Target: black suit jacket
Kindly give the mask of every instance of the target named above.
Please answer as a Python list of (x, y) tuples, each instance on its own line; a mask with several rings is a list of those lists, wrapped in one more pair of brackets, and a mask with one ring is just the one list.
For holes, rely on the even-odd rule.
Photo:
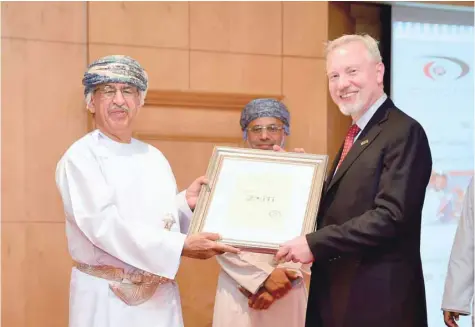
[(419, 123), (395, 107), (391, 100), (387, 99), (375, 113), (354, 144), (334, 176), (335, 168), (341, 153), (336, 158), (325, 183), (317, 220), (317, 230), (306, 237), (315, 260), (313, 265), (305, 327), (427, 327), (425, 292), (420, 253), (421, 210), (432, 168), (432, 159), (426, 134)]

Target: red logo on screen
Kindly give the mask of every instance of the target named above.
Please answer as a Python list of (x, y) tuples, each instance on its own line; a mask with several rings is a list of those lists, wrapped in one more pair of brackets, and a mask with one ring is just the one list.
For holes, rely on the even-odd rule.
[(469, 65), (465, 62), (459, 59), (453, 57), (441, 56), (429, 56), (427, 57), (433, 59), (425, 64), (423, 68), (424, 73), (429, 79), (435, 80), (442, 77), (447, 75), (449, 71), (453, 71), (454, 69), (454, 64), (459, 67), (460, 71), (458, 73), (452, 72), (453, 78), (456, 80), (461, 78), (467, 75), (470, 69)]

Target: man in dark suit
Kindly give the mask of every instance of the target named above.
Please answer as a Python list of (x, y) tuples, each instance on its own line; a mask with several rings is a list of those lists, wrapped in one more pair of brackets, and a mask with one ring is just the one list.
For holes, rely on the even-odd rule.
[(383, 91), (384, 67), (376, 40), (367, 35), (346, 35), (328, 43), (326, 65), (330, 94), (342, 113), (352, 117), (353, 123), (327, 177), (321, 198), (316, 231), (284, 243), (276, 255), (276, 259), (306, 263), (313, 262), (308, 306), (305, 327), (426, 327), (427, 323), (424, 282), (420, 254), (421, 213), (426, 189), (432, 169), (431, 153), (426, 135), (421, 125), (396, 107)]

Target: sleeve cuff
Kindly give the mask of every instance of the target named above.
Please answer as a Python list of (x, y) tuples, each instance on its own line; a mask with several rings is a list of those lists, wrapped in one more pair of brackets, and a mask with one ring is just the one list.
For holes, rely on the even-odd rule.
[(240, 285), (243, 287), (253, 294), (256, 294), (258, 291), (263, 285), (267, 279), (269, 275), (265, 272), (262, 272), (251, 281), (248, 282), (244, 285)]
[(444, 311), (455, 312), (460, 314), (466, 316), (470, 315), (470, 312), (464, 310), (456, 309), (451, 309), (444, 307), (442, 307), (443, 312)]

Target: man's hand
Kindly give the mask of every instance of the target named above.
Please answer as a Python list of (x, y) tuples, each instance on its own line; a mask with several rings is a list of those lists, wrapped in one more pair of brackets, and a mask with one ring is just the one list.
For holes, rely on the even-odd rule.
[(208, 259), (216, 255), (222, 254), (226, 252), (235, 253), (239, 253), (239, 249), (226, 245), (215, 242), (220, 239), (219, 234), (211, 233), (207, 233), (203, 232), (198, 234), (188, 235), (184, 242), (184, 246), (182, 252), (182, 256), (184, 256), (196, 259)]
[[(274, 145), (273, 147), (273, 151), (278, 152), (286, 152), (283, 148), (278, 145)], [(302, 148), (294, 148), (292, 152), (303, 153), (305, 153), (305, 150)]]
[(187, 189), (185, 194), (187, 203), (191, 210), (194, 210), (195, 207), (199, 196), (202, 185), (206, 184), (206, 186), (209, 182), (206, 178), (205, 176), (201, 176), (194, 180), (191, 184)]
[(249, 307), (258, 310), (264, 310), (269, 308), (271, 304), (275, 301), (275, 298), (268, 292), (263, 288), (259, 289), (259, 291), (254, 295), (250, 292), (241, 286), (239, 286), (239, 290), (240, 290), (242, 294), (248, 298), (248, 303)]
[(275, 257), (276, 262), (280, 262), (282, 259), (287, 262), (289, 261), (298, 262), (305, 264), (313, 262), (314, 258), (307, 241), (305, 236), (300, 236), (292, 240), (288, 241), (281, 245)]
[(271, 304), (275, 301), (275, 299), (268, 291), (263, 288), (261, 288), (257, 293), (253, 295), (249, 298), (248, 303), (249, 307), (256, 310), (265, 310), (269, 308)]
[(291, 282), (299, 277), (295, 272), (282, 268), (275, 268), (265, 281), (263, 286), (276, 300), (284, 296), (291, 290), (292, 286)]
[(458, 327), (458, 324), (455, 322), (459, 320), (460, 313), (456, 312), (448, 311), (443, 310), (444, 321), (445, 325), (449, 327)]

